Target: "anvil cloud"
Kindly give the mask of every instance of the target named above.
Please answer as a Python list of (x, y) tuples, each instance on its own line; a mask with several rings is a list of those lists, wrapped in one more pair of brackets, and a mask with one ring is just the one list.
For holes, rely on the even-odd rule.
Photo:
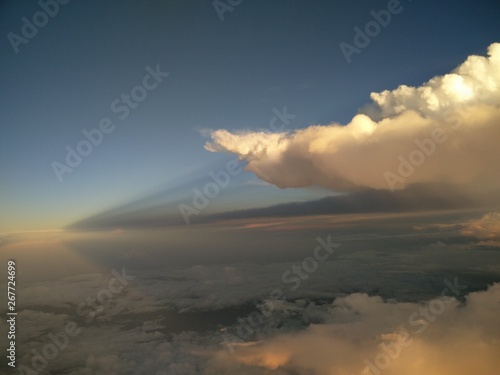
[(347, 124), (314, 125), (292, 132), (271, 133), (263, 132), (232, 132), (222, 129), (211, 132), (211, 142), (206, 142), (205, 149), (214, 152), (229, 152), (248, 162), (246, 169), (254, 173), (260, 178), (281, 188), (310, 186), (317, 185), (342, 191), (352, 191), (369, 188), (380, 189), (402, 189), (414, 183), (437, 183), (446, 182), (475, 189), (488, 190), (500, 186), (500, 173), (495, 173), (500, 153), (498, 142), (500, 134), (500, 43), (494, 43), (488, 47), (488, 57), (472, 55), (451, 73), (433, 78), (419, 87), (400, 86), (394, 90), (371, 94), (372, 103), (368, 105)]

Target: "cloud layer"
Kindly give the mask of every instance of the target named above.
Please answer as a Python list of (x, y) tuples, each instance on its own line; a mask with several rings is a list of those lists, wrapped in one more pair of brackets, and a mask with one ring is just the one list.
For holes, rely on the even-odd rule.
[(480, 238), (485, 239), (500, 239), (500, 213), (496, 212), (492, 212), (485, 215), (479, 220), (472, 221), (462, 230), (463, 234), (470, 235)]
[[(497, 375), (500, 329), (498, 317), (500, 284), (496, 284), (500, 274), (500, 245), (483, 246), (482, 242), (498, 240), (500, 218), (496, 212), (479, 214), (475, 211), (458, 213), (326, 216), (226, 222), (214, 235), (229, 237), (231, 253), (241, 253), (238, 258), (221, 257), (221, 262), (206, 262), (200, 255), (208, 252), (211, 259), (219, 257), (202, 242), (190, 256), (190, 264), (183, 267), (167, 249), (184, 252), (178, 245), (188, 237), (209, 240), (209, 231), (197, 232), (192, 229), (174, 243), (155, 240), (151, 229), (138, 241), (128, 231), (107, 233), (69, 234), (71, 241), (58, 232), (30, 235), (30, 241), (14, 236), (0, 250), (0, 258), (4, 261), (15, 252), (19, 268), (19, 317), (23, 328), (17, 337), (19, 365), (32, 367), (33, 350), (40, 352), (52, 342), (48, 334), (59, 334), (70, 320), (76, 322), (81, 330), (48, 364), (44, 372), (77, 375), (100, 374), (217, 375), (231, 374), (320, 375), (350, 374), (370, 375), (367, 362), (384, 367), (379, 375), (462, 374)], [(316, 237), (328, 235), (342, 246), (298, 284), (283, 275), (315, 253)], [(122, 266), (133, 280), (109, 298), (103, 291), (109, 290), (110, 280)], [(274, 310), (259, 322), (259, 314), (274, 288), (280, 289), (287, 301), (274, 304)], [(50, 270), (50, 277), (27, 278), (34, 266)], [(255, 327), (251, 335), (234, 337), (251, 317)], [(394, 346), (407, 332), (411, 343), (399, 349)], [(53, 263), (60, 258), (71, 273), (61, 273)], [(229, 333), (234, 352), (227, 351), (224, 333)], [(267, 256), (256, 262), (258, 248), (264, 248)], [(169, 231), (164, 238), (179, 236), (179, 231)], [(421, 314), (421, 309), (428, 309), (430, 319)], [(6, 329), (6, 321), (0, 321), (0, 330)], [(251, 260), (242, 256), (252, 252)], [(263, 228), (271, 229), (266, 237)]]
[(383, 301), (380, 297), (357, 293), (338, 298), (327, 307), (305, 302), (298, 309), (303, 319), (316, 322), (300, 333), (280, 333), (249, 344), (232, 344), (236, 348), (233, 354), (221, 352), (211, 364), (209, 374), (299, 374), (332, 375), (348, 374), (373, 375), (382, 373), (388, 375), (451, 374), (464, 375), (472, 373), (484, 375), (492, 375), (498, 372), (498, 359), (497, 354), (500, 349), (500, 326), (497, 315), (500, 304), (500, 284), (495, 284), (487, 290), (468, 294), (463, 305), (457, 300), (450, 289), (443, 289), (443, 296), (420, 304)]
[(396, 90), (370, 94), (373, 102), (347, 124), (314, 125), (291, 133), (244, 132), (235, 133), (222, 129), (211, 132), (212, 141), (206, 143), (205, 148), (213, 152), (229, 152), (248, 162), (247, 169), (262, 179), (281, 188), (317, 185), (342, 191), (350, 191), (368, 188), (383, 189), (401, 189), (415, 183), (436, 183), (447, 182), (481, 190), (493, 188), (500, 185), (500, 174), (497, 170), (497, 162), (500, 156), (500, 150), (497, 145), (500, 138), (500, 43), (494, 43), (488, 49), (489, 57), (471, 56), (450, 74), (434, 78), (419, 87), (400, 86)]

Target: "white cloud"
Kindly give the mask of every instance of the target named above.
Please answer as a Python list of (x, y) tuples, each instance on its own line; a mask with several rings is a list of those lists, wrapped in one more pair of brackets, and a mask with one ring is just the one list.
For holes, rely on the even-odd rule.
[[(363, 188), (400, 189), (414, 183), (448, 182), (475, 188), (488, 189), (500, 186), (500, 175), (495, 172), (500, 153), (498, 146), (500, 133), (500, 42), (489, 46), (489, 57), (471, 56), (451, 74), (434, 78), (420, 87), (399, 86), (396, 90), (370, 94), (374, 102), (366, 111), (369, 115), (359, 113), (345, 126), (335, 123), (325, 126), (315, 125), (289, 133), (244, 132), (234, 133), (221, 129), (211, 133), (212, 142), (206, 142), (205, 149), (214, 152), (231, 152), (248, 162), (246, 169), (254, 173), (260, 178), (281, 188), (317, 185), (347, 191)], [(390, 185), (386, 172), (399, 176), (398, 180)], [(402, 158), (415, 167), (402, 166)]]
[[(277, 334), (254, 343), (239, 345), (233, 354), (221, 351), (211, 363), (209, 374), (229, 374), (237, 370), (237, 374), (281, 374), (293, 369), (295, 374), (334, 375), (346, 374), (367, 375), (376, 373), (368, 363), (384, 365), (377, 370), (386, 375), (404, 374), (409, 375), (431, 374), (450, 375), (467, 375), (472, 373), (480, 375), (490, 375), (498, 373), (498, 353), (500, 349), (500, 323), (498, 319), (500, 304), (500, 284), (495, 284), (486, 291), (469, 293), (464, 306), (449, 295), (444, 299), (437, 298), (424, 304), (385, 302), (378, 297), (371, 297), (365, 294), (354, 294), (335, 300), (328, 308), (328, 316), (322, 324), (314, 324), (300, 333)], [(311, 306), (305, 309), (319, 309), (321, 306)], [(389, 358), (385, 362), (379, 358), (385, 357)]]
[[(132, 370), (139, 374), (177, 375), (198, 374), (259, 374), (335, 375), (340, 368), (361, 375), (365, 358), (373, 360), (380, 349), (377, 345), (391, 342), (400, 337), (403, 328), (409, 331), (419, 328), (407, 324), (409, 316), (427, 303), (384, 301), (380, 295), (393, 295), (415, 301), (419, 300), (423, 289), (427, 289), (426, 296), (439, 294), (443, 278), (434, 270), (422, 280), (426, 265), (436, 262), (427, 253), (413, 263), (409, 271), (406, 260), (364, 252), (357, 255), (351, 249), (348, 253), (353, 259), (349, 262), (340, 252), (334, 260), (323, 263), (314, 276), (304, 282), (296, 292), (292, 292), (289, 285), (281, 284), (281, 275), (291, 264), (194, 266), (184, 269), (165, 269), (140, 273), (122, 294), (115, 297), (121, 309), (105, 309), (107, 319), (98, 319), (88, 324), (76, 318), (74, 308), (53, 308), (54, 314), (25, 309), (20, 316), (25, 323), (17, 344), (26, 349), (26, 355), (19, 358), (21, 364), (30, 365), (32, 349), (41, 350), (49, 341), (47, 333), (60, 333), (66, 321), (76, 319), (81, 331), (57, 357), (49, 363), (48, 369), (74, 375), (127, 373)], [(416, 356), (421, 352), (425, 360), (419, 369), (427, 374), (434, 365), (445, 375), (463, 366), (468, 371), (471, 367), (461, 362), (444, 368), (442, 364), (456, 356), (465, 361), (467, 351), (481, 359), (484, 368), (473, 373), (488, 374), (485, 368), (491, 364), (492, 353), (499, 348), (500, 329), (498, 319), (500, 283), (486, 291), (469, 294), (466, 307), (461, 307), (458, 301), (448, 304), (446, 310), (420, 335), (414, 336), (414, 343), (403, 351), (400, 357), (383, 374), (401, 373), (413, 375), (410, 369)], [(272, 287), (280, 287), (289, 300), (280, 306), (256, 328), (258, 341), (241, 346), (230, 356), (222, 344), (223, 338), (214, 328), (202, 333), (187, 332), (177, 335), (168, 333), (169, 319), (177, 319), (168, 309), (204, 312), (226, 306), (238, 306), (268, 296)], [(62, 306), (61, 297), (70, 307), (78, 302), (62, 293), (69, 286), (76, 291), (80, 288), (93, 297), (107, 282), (107, 274), (66, 278), (59, 281), (44, 281), (38, 289), (28, 286), (20, 290), (27, 305), (41, 303), (36, 291), (47, 299), (46, 304)], [(377, 296), (359, 293), (343, 294), (353, 290), (363, 290), (365, 283), (377, 287)], [(460, 255), (447, 254), (454, 259), (472, 253), (467, 251)], [(450, 347), (450, 353), (441, 354), (440, 349)], [(312, 301), (331, 300), (338, 296), (331, 304)], [(226, 326), (230, 332), (234, 332), (234, 326)], [(429, 291), (429, 284), (434, 286), (434, 291)], [(83, 300), (82, 293), (75, 293)], [(397, 268), (394, 262), (403, 264)]]
[(388, 117), (397, 115), (409, 110), (413, 110), (428, 116), (440, 115), (447, 110), (453, 110), (467, 106), (481, 104), (496, 106), (500, 103), (500, 43), (494, 43), (488, 47), (489, 58), (474, 55), (468, 57), (468, 59), (450, 74), (435, 77), (420, 87), (411, 87), (403, 85), (392, 91), (386, 90), (379, 93), (374, 93), (370, 95), (376, 106), (381, 117)]
[(487, 240), (500, 240), (500, 213), (496, 212), (492, 212), (483, 216), (477, 220), (472, 220), (463, 226), (461, 231), (463, 235), (473, 236), (480, 239)]

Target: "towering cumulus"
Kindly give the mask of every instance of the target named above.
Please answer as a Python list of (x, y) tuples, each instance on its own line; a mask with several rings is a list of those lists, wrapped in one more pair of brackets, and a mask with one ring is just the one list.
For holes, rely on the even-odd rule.
[(246, 169), (254, 173), (260, 178), (281, 188), (317, 185), (342, 191), (352, 191), (367, 188), (395, 190), (404, 188), (411, 184), (448, 183), (482, 190), (500, 186), (500, 173), (496, 172), (500, 153), (498, 146), (500, 135), (500, 42), (489, 45), (487, 57), (472, 55), (451, 73), (433, 78), (419, 87), (400, 86), (393, 90), (370, 94), (372, 101), (347, 124), (314, 125), (292, 132), (271, 133), (250, 131), (236, 133), (221, 129), (211, 132), (211, 142), (206, 142), (205, 149), (214, 152), (229, 152), (248, 162)]

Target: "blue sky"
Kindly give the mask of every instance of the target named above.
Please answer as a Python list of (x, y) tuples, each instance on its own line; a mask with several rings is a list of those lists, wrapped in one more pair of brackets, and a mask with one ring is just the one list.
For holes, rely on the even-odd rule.
[[(418, 85), (434, 76), (449, 72), (472, 54), (484, 55), (488, 45), (500, 39), (498, 17), (500, 6), (494, 1), (401, 1), (402, 10), (348, 65), (339, 47), (342, 41), (353, 43), (354, 26), (363, 26), (371, 19), (370, 10), (387, 9), (387, 1), (359, 1), (354, 8), (351, 1), (282, 1), (244, 1), (225, 15), (222, 23), (210, 1), (158, 1), (70, 2), (59, 7), (58, 13), (15, 53), (7, 36), (9, 32), (21, 34), (22, 17), (32, 18), (40, 9), (36, 2), (3, 2), (0, 7), (1, 51), (0, 174), (1, 178), (0, 231), (57, 228), (161, 188), (179, 186), (201, 180), (234, 156), (209, 153), (202, 147), (207, 140), (199, 132), (203, 129), (255, 130), (268, 129), (275, 109), (284, 109), (297, 116), (286, 126), (288, 131), (314, 124), (345, 123), (369, 100), (370, 92), (396, 88), (399, 84)], [(238, 209), (330, 195), (335, 192), (317, 188), (281, 190), (272, 186), (262, 186), (252, 173), (244, 173), (233, 182), (233, 188), (246, 194), (219, 194), (216, 207)], [(83, 139), (82, 130), (96, 128), (104, 117), (112, 118), (116, 128), (60, 183), (50, 164), (55, 161), (64, 162), (66, 145), (74, 147)], [(170, 74), (123, 122), (110, 109), (111, 103), (140, 83), (147, 72), (144, 68), (157, 65)]]
[[(15, 343), (9, 342), (18, 370), (63, 374), (322, 374), (498, 374), (500, 271), (500, 2), (495, 0), (190, 0), (42, 0), (20, 1), (0, 1), (0, 264), (0, 280), (17, 281), (15, 302), (11, 289), (2, 311), (15, 307), (18, 316)], [(340, 46), (356, 45), (356, 53), (346, 58)], [(361, 41), (359, 29), (372, 36)], [(68, 333), (69, 324), (79, 332)]]

